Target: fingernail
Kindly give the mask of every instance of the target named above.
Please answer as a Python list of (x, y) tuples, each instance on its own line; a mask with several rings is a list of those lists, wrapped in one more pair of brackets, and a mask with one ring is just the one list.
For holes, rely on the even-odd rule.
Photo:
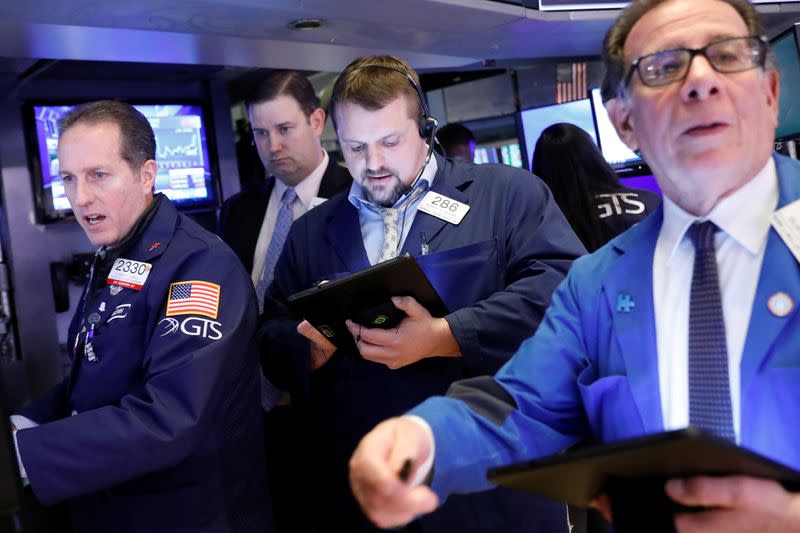
[(667, 482), (666, 486), (666, 490), (674, 496), (679, 497), (683, 496), (685, 493), (685, 484), (684, 480), (680, 479), (672, 479)]

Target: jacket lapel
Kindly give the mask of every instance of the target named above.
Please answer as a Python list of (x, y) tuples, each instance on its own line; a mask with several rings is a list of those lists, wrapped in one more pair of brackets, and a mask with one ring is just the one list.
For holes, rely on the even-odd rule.
[[(428, 244), (434, 243), (431, 247), (432, 251), (438, 250), (434, 242), (438, 235), (449, 223), (439, 218), (418, 210), (400, 253), (409, 253), (414, 256), (420, 255), (421, 246), (421, 236), (424, 234)], [(430, 192), (436, 193), (463, 204), (469, 204), (470, 198), (456, 187), (462, 187), (468, 182), (451, 183), (451, 163), (436, 154), (438, 169)], [(471, 216), (467, 212), (466, 217)]]
[(604, 289), (615, 336), (626, 368), (632, 393), (646, 432), (655, 432), (663, 429), (660, 395), (652, 393), (659, 390), (658, 365), (652, 281), (652, 269), (654, 252), (662, 220), (663, 212), (661, 206), (657, 211), (624, 234), (614, 245), (621, 254), (613, 270), (604, 283)]
[(332, 210), (325, 225), (327, 238), (330, 244), (330, 248), (334, 250), (346, 267), (346, 271), (353, 272), (370, 267), (364, 245), (357, 210), (349, 201), (346, 195), (341, 195), (328, 201), (337, 203)]
[[(767, 358), (777, 338), (798, 312), (800, 301), (800, 266), (791, 251), (774, 229), (770, 229), (758, 284), (751, 311), (751, 316), (742, 356), (741, 369), (741, 397), (745, 398), (752, 379)], [(776, 157), (779, 191), (778, 210), (800, 198), (800, 172), (797, 164), (783, 157)], [(783, 317), (778, 317), (769, 310), (768, 302), (771, 297), (781, 292), (789, 296), (794, 305), (789, 314)]]

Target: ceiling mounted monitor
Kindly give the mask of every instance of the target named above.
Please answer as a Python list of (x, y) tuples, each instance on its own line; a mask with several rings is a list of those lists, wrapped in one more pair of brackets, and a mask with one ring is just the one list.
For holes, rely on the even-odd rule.
[[(539, 0), (539, 10), (548, 11), (569, 11), (590, 10), (613, 9), (620, 9), (627, 6), (630, 2), (610, 2), (606, 0)], [(750, 0), (754, 4), (769, 4), (798, 3), (800, 0), (783, 0), (779, 1), (771, 0)]]
[[(155, 192), (162, 192), (181, 209), (195, 211), (215, 209), (218, 204), (218, 170), (216, 166), (214, 146), (211, 142), (210, 127), (201, 102), (161, 102), (134, 103), (134, 107), (140, 111), (151, 124), (156, 138), (158, 171), (155, 182)], [(42, 222), (56, 221), (71, 217), (72, 213), (59, 172), (57, 149), (59, 133), (58, 122), (64, 114), (74, 107), (75, 102), (64, 105), (45, 102), (28, 102), (25, 112), (27, 141), (37, 207), (37, 221)]]

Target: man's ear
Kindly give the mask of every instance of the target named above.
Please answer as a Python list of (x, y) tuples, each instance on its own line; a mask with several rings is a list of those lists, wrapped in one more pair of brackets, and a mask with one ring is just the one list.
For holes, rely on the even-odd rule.
[(639, 149), (631, 119), (630, 100), (619, 97), (615, 97), (605, 102), (604, 105), (611, 121), (615, 128), (620, 139), (633, 151)]
[(149, 192), (153, 190), (158, 169), (156, 161), (151, 159), (145, 162), (139, 170), (143, 191)]
[(780, 87), (780, 73), (776, 68), (768, 69), (765, 73), (765, 94), (770, 115), (774, 122), (774, 127), (777, 128), (778, 122)]
[(317, 136), (321, 136), (323, 131), (326, 116), (325, 111), (321, 108), (316, 108), (309, 116), (309, 123)]

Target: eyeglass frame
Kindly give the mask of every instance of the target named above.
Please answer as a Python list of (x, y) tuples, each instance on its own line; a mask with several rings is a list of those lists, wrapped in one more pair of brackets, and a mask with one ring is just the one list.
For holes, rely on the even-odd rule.
[[(660, 50), (637, 58), (631, 62), (631, 66), (621, 87), (623, 91), (629, 89), (634, 72), (638, 73), (639, 78), (643, 85), (650, 87), (663, 87), (685, 79), (691, 67), (692, 62), (696, 56), (700, 55), (704, 57), (715, 71), (726, 74), (732, 73), (743, 72), (756, 68), (765, 68), (768, 55), (769, 55), (769, 43), (765, 35), (749, 35), (740, 37), (730, 37), (714, 41), (700, 48), (695, 49), (685, 48), (673, 48), (664, 50)], [(706, 53), (707, 48), (727, 41), (736, 40), (746, 40), (755, 40), (759, 43), (761, 56), (758, 62), (752, 66), (741, 70), (721, 71), (716, 67)], [(689, 52), (690, 56), (686, 69), (682, 77), (676, 79), (660, 85), (650, 85), (645, 81), (639, 69), (640, 62), (645, 59), (653, 56), (667, 52), (676, 52), (681, 51)]]

